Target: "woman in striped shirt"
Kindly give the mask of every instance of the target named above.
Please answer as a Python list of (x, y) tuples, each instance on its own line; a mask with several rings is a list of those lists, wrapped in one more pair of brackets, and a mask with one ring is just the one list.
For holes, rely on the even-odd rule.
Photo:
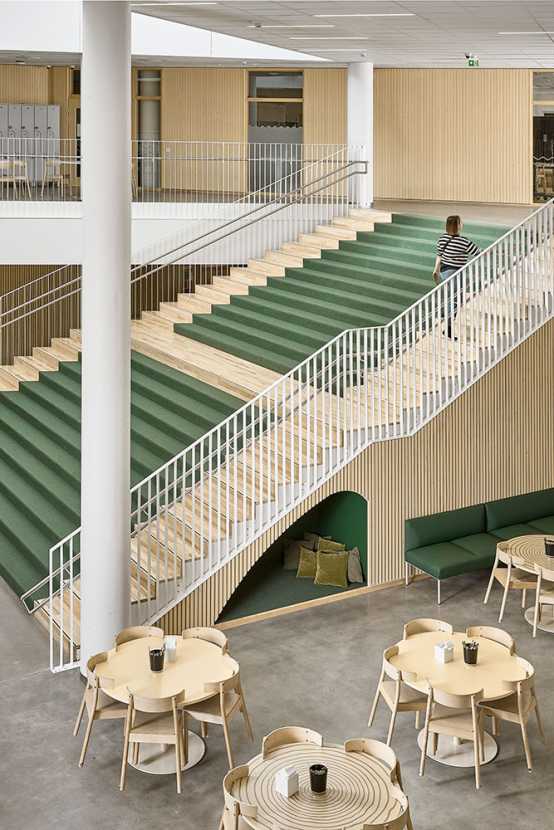
[[(433, 274), (434, 279), (437, 284), (444, 282), (467, 263), (471, 259), (480, 253), (479, 247), (466, 237), (462, 236), (463, 223), (460, 215), (452, 215), (447, 217), (446, 224), (446, 232), (442, 234), (437, 242), (435, 267)], [(447, 337), (452, 338), (452, 324), (457, 312), (457, 302), (455, 296), (451, 303), (451, 312), (448, 317)]]

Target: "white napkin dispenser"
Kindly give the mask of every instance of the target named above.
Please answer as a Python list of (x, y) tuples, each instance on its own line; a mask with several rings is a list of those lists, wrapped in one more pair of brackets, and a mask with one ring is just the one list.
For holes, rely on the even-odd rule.
[(454, 659), (454, 645), (452, 641), (442, 641), (435, 645), (434, 653), (436, 662), (444, 664), (450, 662)]
[(165, 637), (165, 652), (168, 662), (176, 662), (177, 641), (175, 635), (169, 635)]
[(290, 797), (299, 791), (299, 781), (298, 772), (292, 767), (281, 768), (276, 774), (274, 781), (275, 791), (286, 797)]

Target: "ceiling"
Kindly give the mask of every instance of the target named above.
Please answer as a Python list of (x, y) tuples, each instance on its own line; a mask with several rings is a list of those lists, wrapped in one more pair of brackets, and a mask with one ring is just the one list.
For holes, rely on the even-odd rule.
[(165, 0), (148, 2), (131, 2), (135, 12), (313, 55), (340, 64), (358, 61), (371, 61), (377, 66), (413, 66), (434, 67), (465, 66), (465, 52), (479, 56), (481, 67), (554, 67), (554, 0), (402, 0), (268, 0), (191, 0), (187, 2), (169, 2)]

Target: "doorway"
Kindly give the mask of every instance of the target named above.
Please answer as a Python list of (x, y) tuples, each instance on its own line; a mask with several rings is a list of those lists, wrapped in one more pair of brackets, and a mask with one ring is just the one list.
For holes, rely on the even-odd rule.
[(535, 202), (545, 202), (554, 197), (554, 71), (533, 72), (533, 193)]

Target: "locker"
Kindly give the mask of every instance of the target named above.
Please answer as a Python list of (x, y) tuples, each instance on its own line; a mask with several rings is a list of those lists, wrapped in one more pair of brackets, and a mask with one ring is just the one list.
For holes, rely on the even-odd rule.
[(8, 104), (0, 104), (0, 156), (3, 156), (7, 155), (8, 147), (7, 135), (8, 135)]
[(21, 107), (21, 126), (20, 135), (22, 140), (19, 156), (26, 166), (26, 173), (29, 181), (33, 183), (34, 179), (35, 156), (34, 147), (34, 105), (23, 104)]
[(60, 139), (60, 105), (49, 105), (47, 108), (47, 126), (49, 138), (54, 139)]
[(33, 147), (35, 156), (34, 161), (33, 181), (37, 183), (41, 183), (43, 179), (43, 175), (45, 168), (45, 159), (49, 154), (47, 135), (48, 114), (46, 105), (34, 105), (34, 138)]
[(17, 139), (20, 137), (21, 127), (21, 105), (8, 105), (8, 135), (10, 138)]

